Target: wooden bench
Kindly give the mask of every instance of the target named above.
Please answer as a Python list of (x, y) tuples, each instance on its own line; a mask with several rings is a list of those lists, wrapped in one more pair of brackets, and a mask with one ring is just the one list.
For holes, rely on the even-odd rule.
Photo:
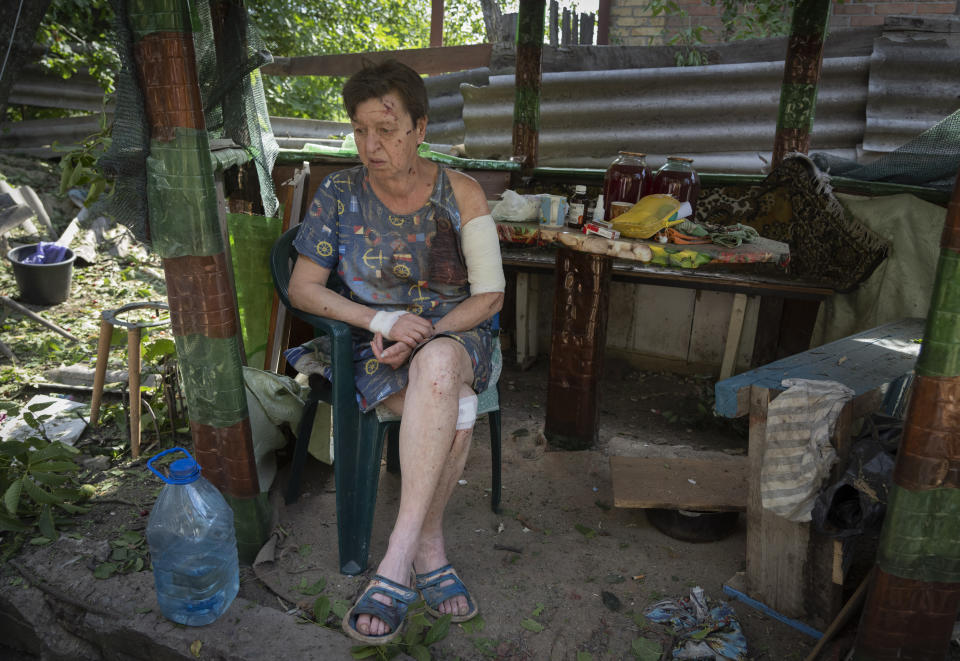
[(889, 388), (912, 370), (919, 354), (925, 321), (921, 319), (907, 319), (880, 326), (763, 366), (715, 383), (716, 411), (727, 418), (749, 415), (749, 473), (747, 507), (746, 573), (732, 578), (725, 587), (730, 594), (748, 596), (788, 618), (798, 618), (820, 629), (831, 622), (841, 608), (844, 579), (841, 542), (818, 533), (810, 523), (796, 523), (763, 509), (760, 491), (760, 474), (766, 443), (766, 423), (769, 403), (783, 390), (781, 383), (786, 378), (837, 381), (852, 389), (856, 395), (842, 410), (832, 439), (838, 455), (833, 478), (837, 478), (846, 464), (851, 442), (851, 428), (853, 421), (880, 409)]

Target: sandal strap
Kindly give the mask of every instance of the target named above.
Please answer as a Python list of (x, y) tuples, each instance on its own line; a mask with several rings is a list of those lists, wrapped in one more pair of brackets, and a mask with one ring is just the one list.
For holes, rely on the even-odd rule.
[[(376, 575), (371, 579), (384, 585), (372, 585), (366, 589), (353, 608), (350, 620), (351, 626), (355, 628), (358, 615), (364, 614), (371, 615), (376, 617), (389, 625), (391, 632), (396, 632), (405, 618), (410, 604), (416, 601), (419, 596), (416, 590), (410, 589), (380, 575)], [(393, 601), (389, 605), (374, 598), (374, 594), (382, 594)]]
[(468, 610), (473, 610), (474, 603), (466, 587), (450, 564), (428, 573), (416, 575), (416, 586), (427, 605), (435, 609), (442, 603), (456, 596), (463, 596), (468, 601)]

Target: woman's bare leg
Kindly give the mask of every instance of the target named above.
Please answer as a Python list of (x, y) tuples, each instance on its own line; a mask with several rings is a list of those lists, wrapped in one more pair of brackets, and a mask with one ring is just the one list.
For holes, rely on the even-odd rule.
[[(473, 380), (472, 364), (463, 346), (451, 338), (437, 338), (421, 348), (413, 358), (410, 367), (410, 380), (403, 397), (403, 413), (400, 430), (401, 496), (397, 518), (384, 556), (377, 570), (378, 574), (404, 585), (409, 585), (411, 567), (418, 558), (425, 563), (444, 555), (442, 534), (438, 537), (443, 511), (465, 463), (471, 436), (470, 430), (456, 432), (455, 428), (461, 393)], [(383, 635), (389, 632), (389, 626), (376, 617), (359, 615), (356, 626), (365, 635)], [(421, 537), (425, 527), (430, 537), (421, 557)], [(444, 565), (445, 560), (434, 567), (417, 565), (422, 572)]]

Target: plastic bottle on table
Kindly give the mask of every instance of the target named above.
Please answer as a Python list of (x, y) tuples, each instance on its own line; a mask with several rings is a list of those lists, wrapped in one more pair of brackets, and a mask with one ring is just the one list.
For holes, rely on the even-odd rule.
[(692, 166), (693, 159), (674, 156), (668, 156), (665, 164), (659, 168), (654, 178), (651, 193), (658, 194), (667, 194), (671, 195), (680, 202), (689, 202), (691, 207), (690, 221), (696, 218), (696, 205), (700, 190), (700, 181), (698, 175)]
[[(238, 555), (232, 510), (218, 490), (200, 475), (200, 467), (185, 449), (177, 447), (158, 454), (148, 461), (147, 467), (166, 482), (149, 515), (146, 535), (151, 554), (158, 603), (162, 614), (170, 620), (184, 625), (199, 626), (213, 622), (228, 608), (238, 593), (239, 583)], [(169, 467), (169, 478), (152, 466), (158, 458), (174, 452), (182, 452), (187, 457), (175, 460)]]
[(604, 177), (603, 192), (605, 202), (604, 219), (610, 220), (610, 209), (612, 202), (627, 202), (634, 205), (643, 196), (649, 194), (653, 176), (651, 170), (645, 160), (646, 154), (635, 152), (620, 151), (618, 157), (608, 167)]

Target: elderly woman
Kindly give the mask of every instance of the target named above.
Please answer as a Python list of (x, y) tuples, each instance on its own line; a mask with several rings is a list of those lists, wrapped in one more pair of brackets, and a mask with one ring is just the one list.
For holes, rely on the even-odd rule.
[[(479, 392), (487, 386), (491, 370), (492, 318), (501, 308), (505, 284), (496, 232), (483, 191), (474, 179), (419, 157), (427, 123), (427, 95), (422, 79), (414, 70), (393, 60), (363, 69), (348, 80), (342, 92), (362, 165), (332, 174), (322, 182), (294, 243), (300, 254), (290, 281), (290, 299), (299, 309), (352, 324), (358, 403), (365, 411), (382, 404), (403, 415), (398, 439), (402, 479), (399, 509), (385, 554), (368, 586), (344, 618), (343, 628), (350, 636), (370, 644), (385, 644), (400, 634), (409, 604), (421, 596), (433, 616), (450, 614), (455, 623), (475, 617), (479, 608), (446, 556), (442, 524), (443, 512), (466, 463)], [(335, 268), (338, 279), (328, 287), (328, 278)]]

